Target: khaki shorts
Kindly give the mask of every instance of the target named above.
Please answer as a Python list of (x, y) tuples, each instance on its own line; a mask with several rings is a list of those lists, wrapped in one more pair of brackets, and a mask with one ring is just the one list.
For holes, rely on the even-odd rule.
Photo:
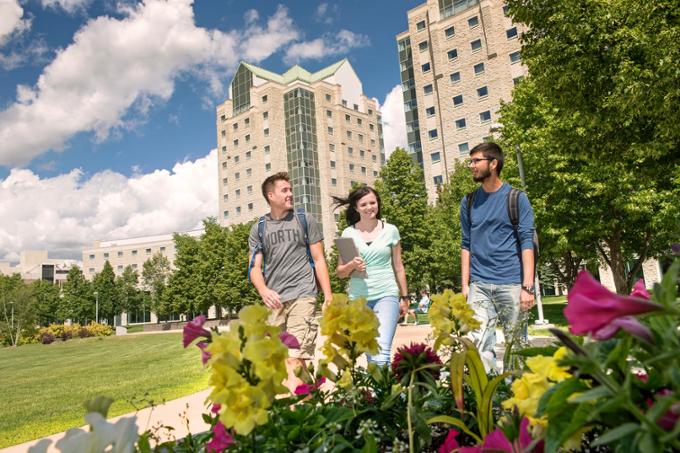
[(314, 356), (318, 329), (318, 323), (315, 318), (316, 304), (316, 297), (310, 296), (284, 302), (281, 308), (271, 310), (268, 324), (281, 327), (282, 331), (286, 331), (295, 337), (298, 341), (300, 345), (300, 349), (289, 349), (289, 357), (294, 358), (307, 359), (311, 360)]

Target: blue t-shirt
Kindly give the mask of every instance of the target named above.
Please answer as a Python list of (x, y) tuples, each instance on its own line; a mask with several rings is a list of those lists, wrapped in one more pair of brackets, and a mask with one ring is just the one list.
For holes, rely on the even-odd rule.
[(462, 234), (462, 249), (470, 251), (470, 282), (479, 282), (495, 284), (522, 284), (521, 250), (533, 248), (534, 221), (533, 212), (527, 196), (522, 192), (519, 197), (519, 221), (518, 230), (521, 247), (517, 243), (517, 238), (508, 214), (507, 199), (511, 186), (505, 182), (497, 192), (486, 193), (481, 186), (476, 190), (471, 212), (472, 222), (468, 220), (467, 197), (463, 197), (461, 201), (460, 214)]
[(367, 278), (360, 278), (354, 277), (350, 279), (349, 296), (351, 300), (362, 298), (369, 300), (374, 300), (389, 296), (399, 296), (399, 290), (392, 265), (392, 248), (400, 242), (399, 230), (393, 225), (385, 222), (383, 229), (375, 239), (369, 245), (363, 239), (359, 231), (352, 226), (346, 228), (342, 233), (342, 237), (349, 237), (353, 239), (360, 254), (366, 265)]

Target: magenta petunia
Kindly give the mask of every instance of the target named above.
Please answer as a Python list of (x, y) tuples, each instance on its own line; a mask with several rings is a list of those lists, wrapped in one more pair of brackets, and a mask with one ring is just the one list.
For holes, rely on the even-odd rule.
[[(457, 453), (484, 453), (489, 452), (502, 453), (529, 452), (542, 453), (544, 449), (544, 442), (541, 440), (530, 450), (533, 441), (529, 429), (529, 421), (527, 417), (523, 417), (520, 423), (519, 438), (512, 442), (508, 439), (502, 429), (498, 428), (486, 436), (482, 445), (470, 447), (458, 447)], [(444, 450), (448, 452), (455, 450)]]
[(644, 281), (643, 279), (639, 279), (634, 286), (632, 290), (630, 295), (634, 297), (639, 297), (648, 300), (650, 299), (650, 294), (647, 290), (645, 286)]
[[(570, 332), (577, 335), (589, 334), (593, 335), (617, 319), (627, 316), (662, 310), (662, 306), (638, 297), (617, 295), (608, 290), (595, 279), (585, 270), (579, 273), (575, 282), (568, 295), (568, 303), (564, 313), (569, 325)], [(618, 327), (623, 328), (623, 324)]]
[(444, 442), (439, 448), (437, 453), (449, 453), (459, 450), (460, 446), (456, 438), (460, 432), (454, 429), (450, 429)]
[(289, 333), (284, 331), (279, 336), (280, 339), (283, 343), (286, 346), (290, 349), (299, 349), (300, 347), (299, 341), (296, 337)]
[(632, 316), (625, 316), (614, 320), (610, 323), (597, 331), (593, 335), (594, 338), (600, 341), (607, 340), (611, 338), (621, 329), (634, 336), (648, 343), (652, 343), (653, 339), (652, 334), (650, 329)]
[(203, 337), (210, 338), (210, 333), (207, 329), (203, 328), (203, 324), (205, 323), (206, 319), (204, 315), (199, 315), (191, 321), (184, 326), (183, 333), (183, 345), (185, 348), (192, 342), (199, 337)]
[(211, 356), (205, 349), (208, 345), (208, 343), (206, 342), (199, 342), (198, 344), (197, 342), (197, 346), (201, 351), (201, 356), (202, 364), (204, 365), (207, 363)]
[(295, 395), (308, 395), (313, 391), (318, 389), (322, 384), (326, 382), (326, 378), (322, 376), (318, 379), (316, 383), (312, 384), (308, 384), (304, 383), (297, 386), (294, 392)]
[(221, 452), (227, 448), (234, 443), (234, 439), (227, 431), (225, 427), (219, 420), (213, 428), (213, 438), (210, 442), (206, 444), (206, 449), (208, 453), (217, 453)]

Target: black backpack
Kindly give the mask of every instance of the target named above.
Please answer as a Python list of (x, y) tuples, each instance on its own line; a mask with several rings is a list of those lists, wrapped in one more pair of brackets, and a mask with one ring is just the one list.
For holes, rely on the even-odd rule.
[[(520, 239), (518, 230), (519, 222), (519, 197), (522, 192), (519, 189), (511, 188), (507, 196), (507, 212), (512, 224), (514, 233), (518, 244), (520, 244)], [(540, 253), (538, 236), (535, 228), (534, 231), (533, 241), (534, 257), (534, 276), (536, 273), (539, 254)], [(468, 226), (471, 230), (471, 225), (472, 221), (471, 216), (471, 212), (476, 190), (466, 194), (467, 204)], [(520, 263), (522, 259), (521, 251), (519, 252)]]

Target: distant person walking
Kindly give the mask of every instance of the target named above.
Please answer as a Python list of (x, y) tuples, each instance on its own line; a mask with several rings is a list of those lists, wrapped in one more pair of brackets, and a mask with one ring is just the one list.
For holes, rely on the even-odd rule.
[(271, 311), (269, 322), (295, 336), (300, 344), (300, 349), (290, 349), (287, 362), (288, 378), (286, 385), (293, 392), (302, 381), (295, 375), (295, 369), (305, 365), (305, 360), (311, 360), (314, 356), (318, 327), (315, 320), (317, 282), (324, 295), (324, 307), (332, 298), (329, 276), (324, 253), (322, 229), (312, 215), (293, 210), (293, 194), (287, 172), (280, 172), (266, 178), (262, 185), (262, 193), (270, 207), (270, 212), (253, 225), (249, 237), (250, 261), (249, 276), (263, 302)]
[(487, 371), (495, 368), (496, 325), (499, 321), (504, 332), (506, 342), (526, 339), (526, 328), (527, 312), (534, 304), (534, 250), (533, 246), (534, 220), (532, 208), (525, 193), (517, 191), (515, 201), (518, 205), (519, 219), (516, 231), (510, 218), (511, 185), (501, 182), (500, 176), (504, 160), (502, 149), (496, 143), (481, 143), (470, 150), (470, 167), (474, 181), (482, 184), (479, 188), (461, 200), (460, 213), (462, 232), (461, 271), (462, 291), (475, 312), (475, 316), (481, 323), (480, 329), (471, 335), (479, 349)]
[(339, 262), (336, 271), (339, 278), (347, 278), (355, 271), (366, 272), (367, 278), (355, 277), (350, 278), (349, 295), (350, 300), (366, 298), (368, 307), (375, 312), (380, 323), (378, 340), (379, 352), (376, 356), (368, 356), (369, 361), (381, 365), (389, 365), (391, 348), (399, 316), (407, 313), (409, 299), (405, 272), (401, 257), (400, 235), (396, 227), (381, 220), (380, 205), (380, 197), (375, 190), (367, 186), (362, 186), (352, 191), (346, 199), (335, 197), (336, 207), (347, 206), (346, 217), (349, 226), (342, 233), (342, 237), (352, 238), (359, 252), (360, 256), (347, 263)]

